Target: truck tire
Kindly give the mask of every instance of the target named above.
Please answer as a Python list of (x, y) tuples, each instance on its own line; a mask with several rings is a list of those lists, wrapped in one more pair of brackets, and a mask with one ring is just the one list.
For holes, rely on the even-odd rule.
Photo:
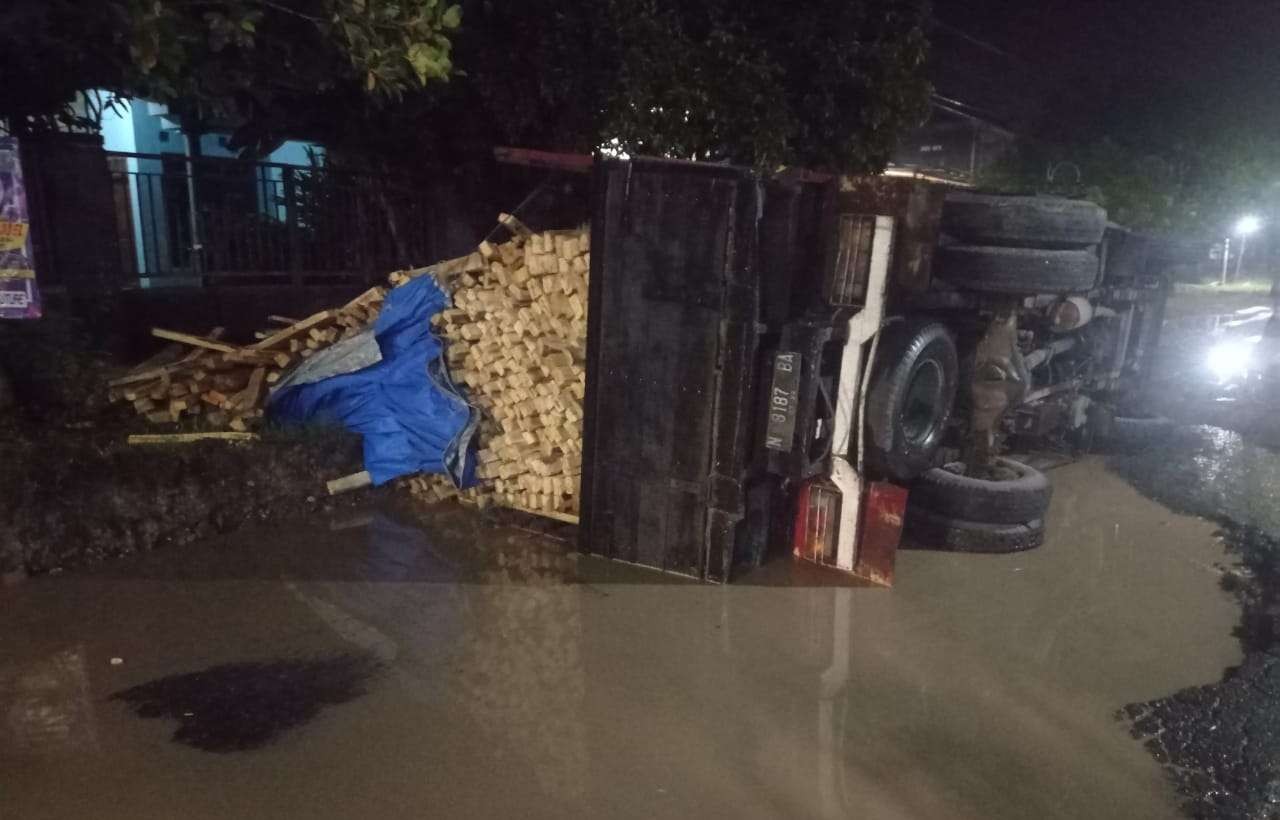
[(1018, 295), (1047, 294), (1065, 294), (1090, 290), (1099, 275), (1099, 259), (1094, 250), (1067, 250), (968, 245), (950, 245), (939, 249), (936, 275), (960, 288), (974, 291)]
[(940, 515), (921, 509), (909, 508), (904, 525), (904, 543), (909, 547), (976, 553), (1010, 553), (1028, 550), (1042, 545), (1044, 540), (1044, 519), (1031, 520), (1025, 523), (1005, 524), (976, 522)]
[(957, 387), (958, 363), (954, 336), (944, 325), (937, 323), (918, 324), (898, 323), (885, 330), (878, 346), (866, 407), (867, 441), (866, 460), (873, 471), (894, 481), (909, 482), (930, 467), (951, 415)]
[(971, 476), (957, 471), (962, 465), (950, 465), (926, 471), (917, 478), (910, 490), (909, 503), (932, 513), (946, 517), (997, 524), (1015, 524), (1045, 518), (1051, 498), (1052, 488), (1047, 477), (1038, 470), (1012, 459), (997, 458), (995, 462), (1000, 478), (989, 479)]
[(1002, 195), (957, 192), (948, 195), (943, 207), (941, 225), (943, 232), (967, 244), (1044, 248), (1081, 248), (1096, 244), (1102, 239), (1107, 223), (1106, 211), (1095, 203), (1058, 197)]

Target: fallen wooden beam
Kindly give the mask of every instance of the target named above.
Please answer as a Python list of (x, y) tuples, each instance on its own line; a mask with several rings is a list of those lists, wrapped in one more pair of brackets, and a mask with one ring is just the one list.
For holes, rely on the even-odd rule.
[(161, 328), (152, 328), (152, 336), (192, 346), (224, 353), (236, 352), (238, 347), (210, 338), (181, 333)]
[(243, 441), (258, 440), (259, 436), (255, 433), (241, 432), (200, 432), (198, 433), (152, 434), (135, 434), (127, 436), (127, 443), (131, 445), (188, 443), (206, 440)]

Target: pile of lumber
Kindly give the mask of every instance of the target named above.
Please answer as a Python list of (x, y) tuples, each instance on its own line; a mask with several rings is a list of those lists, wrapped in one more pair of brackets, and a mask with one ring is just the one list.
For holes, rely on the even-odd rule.
[(441, 476), (416, 477), (409, 482), (414, 491), (438, 500), (458, 495), (481, 506), (493, 503), (566, 520), (577, 520), (581, 467), (588, 273), (590, 262), (589, 231), (585, 228), (534, 233), (509, 214), (499, 218), (511, 238), (502, 243), (482, 242), (474, 254), (442, 265), (436, 273), (453, 295), (453, 307), (434, 317), (437, 332), (445, 338), (449, 369), (455, 383), (464, 386), (471, 401), (483, 413), (479, 431), (478, 468), (479, 486), (459, 494)]
[[(456, 497), (479, 506), (498, 504), (576, 523), (579, 507), (590, 237), (587, 228), (534, 233), (513, 216), (500, 216), (507, 241), (482, 243), (474, 253), (428, 267), (390, 274), (392, 288), (430, 272), (451, 295), (453, 306), (432, 319), (436, 332), (445, 339), (448, 372), (482, 414), (478, 434), (478, 486), (459, 493), (444, 476), (413, 476), (409, 488), (433, 501)], [(157, 328), (152, 333), (175, 345), (109, 384), (111, 401), (127, 402), (151, 423), (173, 425), (193, 416), (201, 428), (243, 431), (262, 416), (269, 386), (314, 353), (361, 331), (376, 319), (388, 288), (375, 287), (338, 309), (323, 311), (301, 320), (272, 316), (275, 328), (259, 332), (253, 344), (235, 345), (223, 340), (220, 327), (201, 337)]]
[(269, 385), (278, 381), (289, 370), (322, 349), (359, 332), (376, 318), (387, 289), (375, 286), (339, 309), (325, 310), (301, 320), (278, 316), (268, 317), (276, 326), (258, 333), (256, 342), (241, 346), (224, 341), (221, 327), (201, 337), (155, 327), (152, 334), (175, 344), (123, 376), (109, 382), (110, 401), (131, 403), (133, 410), (154, 424), (176, 424), (190, 418), (204, 427), (243, 431), (262, 415)]

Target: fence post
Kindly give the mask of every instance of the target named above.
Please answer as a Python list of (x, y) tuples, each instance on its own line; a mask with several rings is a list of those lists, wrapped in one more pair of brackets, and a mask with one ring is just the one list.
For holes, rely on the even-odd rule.
[(287, 232), (289, 255), (289, 269), (291, 273), (291, 283), (298, 288), (302, 285), (302, 248), (297, 216), (297, 188), (294, 169), (286, 166), (282, 171), (282, 186), (285, 200)]
[(202, 286), (209, 283), (204, 281), (204, 251), (201, 209), (202, 199), (200, 193), (199, 167), (197, 163), (202, 157), (201, 132), (197, 130), (184, 130), (187, 150), (186, 157), (188, 211), (190, 238), (190, 255), (189, 262), (192, 276), (199, 278)]

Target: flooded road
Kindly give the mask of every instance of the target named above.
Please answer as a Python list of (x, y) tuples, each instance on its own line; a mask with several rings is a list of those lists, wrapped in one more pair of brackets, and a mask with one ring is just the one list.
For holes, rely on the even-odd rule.
[[(568, 553), (564, 544), (513, 529), (494, 529), (462, 509), (433, 512), (421, 522), (388, 508), (286, 529), (245, 530), (229, 538), (0, 589), (0, 816), (7, 818), (594, 817), (1167, 818), (1176, 814), (1178, 796), (1160, 766), (1113, 715), (1122, 707), (1216, 680), (1242, 657), (1231, 632), (1240, 618), (1236, 600), (1220, 587), (1223, 548), (1207, 521), (1169, 513), (1093, 458), (1053, 471), (1056, 489), (1045, 547), (1013, 556), (901, 552), (895, 590), (805, 584), (784, 562), (730, 587), (704, 586)], [(192, 726), (248, 732), (253, 743), (192, 744)]]

